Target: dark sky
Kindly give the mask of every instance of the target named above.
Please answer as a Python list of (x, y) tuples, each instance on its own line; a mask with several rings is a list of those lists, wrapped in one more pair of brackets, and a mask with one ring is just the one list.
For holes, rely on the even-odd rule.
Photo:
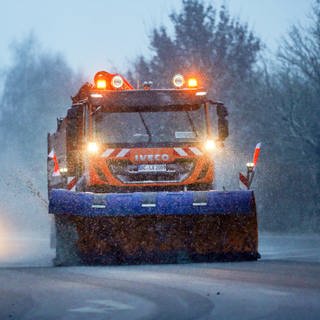
[[(179, 9), (181, 5), (181, 0), (124, 0), (120, 1), (102, 0), (56, 0), (52, 1), (36, 0), (20, 1), (0, 0), (1, 13), (0, 28), (0, 69), (10, 62), (9, 44), (21, 39), (31, 31), (37, 36), (44, 48), (60, 52), (66, 57), (69, 64), (87, 74), (92, 74), (97, 70), (104, 69), (114, 72), (125, 69), (131, 60), (138, 54), (146, 54), (150, 52), (148, 46), (148, 36), (152, 27), (168, 23), (168, 15), (172, 10)], [(263, 40), (272, 51), (276, 50), (277, 44), (288, 29), (291, 24), (299, 21), (305, 24), (312, 0), (217, 0), (209, 2), (218, 5), (226, 3), (232, 14), (240, 17), (242, 21), (246, 21)]]

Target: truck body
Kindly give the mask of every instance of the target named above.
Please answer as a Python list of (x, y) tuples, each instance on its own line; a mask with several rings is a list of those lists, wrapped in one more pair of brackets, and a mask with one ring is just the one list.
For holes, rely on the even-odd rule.
[(148, 83), (141, 89), (134, 89), (121, 75), (97, 72), (93, 84), (86, 83), (72, 99), (72, 106), (68, 109), (66, 117), (57, 120), (57, 132), (48, 135), (48, 169), (49, 213), (54, 214), (56, 237), (56, 265), (80, 263), (161, 263), (185, 261), (207, 261), (226, 259), (257, 259), (257, 224), (254, 196), (252, 190), (227, 192), (213, 190), (215, 178), (214, 165), (214, 154), (228, 136), (227, 110), (222, 103), (209, 100), (206, 91), (196, 86), (183, 87), (181, 77), (176, 81), (177, 87), (168, 89), (152, 89)]

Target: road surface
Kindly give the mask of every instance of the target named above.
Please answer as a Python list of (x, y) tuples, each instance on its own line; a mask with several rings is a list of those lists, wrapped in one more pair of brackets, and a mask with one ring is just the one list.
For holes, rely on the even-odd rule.
[(44, 239), (21, 238), (17, 241), (2, 239), (0, 247), (0, 319), (21, 319), (26, 320), (49, 319), (105, 319), (241, 319), (320, 319), (320, 236), (312, 235), (296, 236), (292, 235), (262, 235), (260, 243), (261, 260), (257, 262), (184, 264), (185, 265), (105, 266), (61, 267), (53, 268), (50, 261), (54, 254), (48, 247), (48, 241)]

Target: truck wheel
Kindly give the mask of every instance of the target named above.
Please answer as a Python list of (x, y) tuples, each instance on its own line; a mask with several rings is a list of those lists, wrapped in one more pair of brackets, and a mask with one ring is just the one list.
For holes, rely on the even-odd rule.
[(55, 266), (60, 266), (75, 265), (80, 264), (81, 260), (78, 254), (77, 244), (78, 236), (76, 226), (71, 218), (72, 217), (55, 215), (56, 243), (56, 256), (53, 262)]

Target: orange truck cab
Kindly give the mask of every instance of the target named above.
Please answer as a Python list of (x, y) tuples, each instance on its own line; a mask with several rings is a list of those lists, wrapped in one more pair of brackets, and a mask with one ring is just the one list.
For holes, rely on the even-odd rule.
[[(67, 117), (60, 121), (58, 130), (64, 133), (49, 138), (49, 149), (56, 149), (58, 162), (64, 163), (64, 187), (79, 191), (106, 192), (123, 192), (157, 190), (210, 190), (214, 181), (214, 167), (213, 152), (217, 144), (221, 145), (228, 134), (227, 111), (221, 103), (209, 101), (205, 91), (196, 87), (196, 80), (191, 81), (192, 87), (183, 87), (184, 81), (179, 74), (174, 80), (176, 87), (169, 89), (151, 89), (149, 84), (139, 90), (134, 89), (123, 77), (102, 71), (96, 74), (94, 85), (85, 84), (73, 99), (73, 104), (68, 111)], [(216, 107), (219, 131), (213, 136), (214, 128), (212, 106)]]

